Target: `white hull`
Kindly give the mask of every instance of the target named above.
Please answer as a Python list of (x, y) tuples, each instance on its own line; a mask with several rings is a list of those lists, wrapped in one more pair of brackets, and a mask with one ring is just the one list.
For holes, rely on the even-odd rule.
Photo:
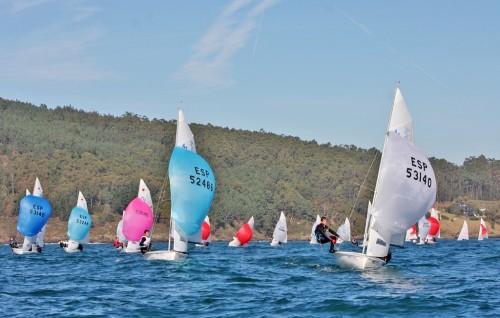
[(63, 250), (68, 253), (71, 253), (80, 252), (82, 251), (77, 248), (67, 247), (63, 247)]
[(187, 253), (183, 253), (171, 250), (160, 250), (158, 251), (154, 251), (148, 252), (142, 255), (145, 260), (150, 260), (150, 261), (154, 260), (173, 261), (177, 261), (184, 260), (188, 257)]
[(230, 248), (231, 247), (241, 247), (241, 245), (238, 239), (236, 238), (235, 238), (228, 244)]
[(370, 268), (376, 268), (384, 266), (387, 263), (379, 258), (368, 256), (365, 254), (353, 252), (337, 252), (332, 255), (335, 257), (336, 264), (341, 267), (347, 268), (358, 269), (362, 270)]
[(23, 250), (22, 246), (21, 248), (12, 248), (12, 252), (15, 254), (19, 255), (30, 254), (35, 254), (41, 253), (37, 251), (36, 248), (33, 248), (32, 251), (29, 251)]
[(275, 246), (280, 246), (280, 242), (274, 239), (273, 239), (271, 243), (269, 244), (274, 247)]

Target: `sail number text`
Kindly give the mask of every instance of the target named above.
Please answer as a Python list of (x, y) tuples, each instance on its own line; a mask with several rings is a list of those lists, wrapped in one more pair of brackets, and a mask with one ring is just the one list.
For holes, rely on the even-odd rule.
[(89, 225), (89, 223), (87, 220), (86, 222), (87, 216), (83, 215), (79, 215), (79, 217), (76, 221), (77, 224), (88, 225)]
[(422, 182), (428, 186), (430, 188), (432, 185), (432, 179), (425, 174), (425, 172), (428, 167), (426, 163), (416, 159), (413, 157), (411, 157), (411, 165), (413, 166), (406, 169), (406, 177), (417, 181)]
[(190, 183), (198, 186), (203, 187), (211, 191), (215, 190), (214, 189), (214, 184), (209, 181), (205, 179), (205, 177), (209, 177), (210, 173), (210, 172), (205, 169), (200, 168), (195, 166), (194, 169), (195, 175), (190, 175)]
[(45, 212), (41, 211), (43, 210), (43, 206), (35, 204), (33, 204), (32, 208), (30, 210), (30, 214), (36, 215), (38, 216), (45, 217)]

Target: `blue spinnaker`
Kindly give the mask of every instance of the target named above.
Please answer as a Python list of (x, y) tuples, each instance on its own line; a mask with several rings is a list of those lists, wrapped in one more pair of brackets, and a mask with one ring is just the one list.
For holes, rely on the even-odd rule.
[(19, 215), (18, 219), (17, 230), (25, 236), (29, 236), (28, 237), (36, 235), (43, 227), (47, 222), (51, 214), (51, 206), (48, 200), (42, 197), (32, 195), (28, 195), (22, 199), (20, 203)]
[(171, 156), (169, 166), (169, 174), (171, 194), (171, 204), (172, 216), (179, 227), (189, 236), (198, 232), (204, 219), (208, 212), (214, 197), (215, 189), (215, 177), (208, 163), (199, 155), (189, 150), (176, 146)]
[(77, 206), (72, 209), (68, 222), (68, 229), (67, 234), (71, 240), (79, 241), (84, 239), (89, 231), (92, 225), (92, 220), (88, 211), (80, 207)]

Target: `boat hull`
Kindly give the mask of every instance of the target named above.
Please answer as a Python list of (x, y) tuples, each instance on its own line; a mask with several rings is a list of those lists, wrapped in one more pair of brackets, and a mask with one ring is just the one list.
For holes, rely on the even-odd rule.
[(19, 255), (30, 254), (37, 254), (42, 253), (34, 249), (31, 251), (27, 251), (22, 249), (24, 248), (12, 248), (12, 252), (15, 254)]
[(178, 261), (185, 260), (187, 257), (187, 253), (183, 253), (171, 250), (160, 250), (158, 251), (154, 251), (148, 252), (142, 255), (145, 260), (150, 260), (150, 261), (154, 260), (173, 261)]
[(364, 269), (375, 268), (383, 267), (386, 263), (386, 262), (376, 257), (368, 256), (365, 254), (353, 252), (337, 252), (332, 255), (335, 257), (336, 264), (341, 267), (348, 268), (364, 270)]

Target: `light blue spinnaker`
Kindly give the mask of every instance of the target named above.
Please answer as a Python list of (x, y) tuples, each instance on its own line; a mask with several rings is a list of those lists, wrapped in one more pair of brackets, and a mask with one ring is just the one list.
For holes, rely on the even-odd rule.
[(17, 230), (25, 236), (30, 237), (36, 235), (43, 227), (47, 222), (51, 214), (51, 206), (48, 200), (42, 197), (38, 196), (31, 195), (27, 195), (21, 200), (17, 228)]
[(200, 229), (203, 221), (208, 212), (214, 197), (215, 189), (215, 177), (208, 163), (199, 155), (189, 150), (176, 146), (171, 156), (169, 166), (169, 174), (171, 194), (171, 204), (172, 216), (177, 224), (188, 236), (197, 233)]
[(92, 220), (88, 211), (80, 207), (77, 206), (72, 209), (68, 222), (68, 229), (67, 234), (71, 240), (80, 241), (84, 239), (87, 235), (92, 225)]

